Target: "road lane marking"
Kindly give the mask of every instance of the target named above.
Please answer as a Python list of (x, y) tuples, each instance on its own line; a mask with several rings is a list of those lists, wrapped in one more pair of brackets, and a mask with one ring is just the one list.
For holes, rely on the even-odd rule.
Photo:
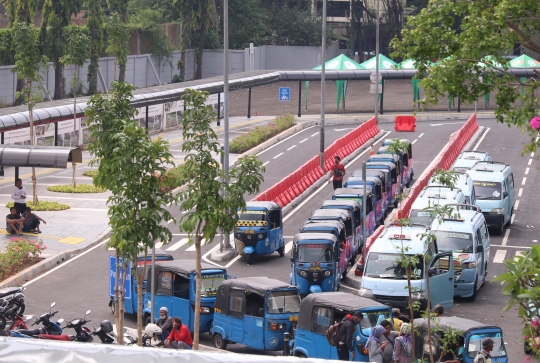
[(289, 253), (293, 246), (293, 241), (291, 241), (287, 243), (284, 250), (284, 253), (287, 254)]
[(507, 248), (524, 249), (529, 249), (532, 247), (518, 246), (507, 246), (492, 244), (490, 244), (490, 247), (500, 247)]
[(256, 156), (259, 156), (270, 150), (279, 145), (292, 138), (297, 136), (298, 134), (310, 129), (314, 127), (315, 126), (311, 126), (299, 131), (292, 135), (269, 147), (256, 154)]
[(456, 123), (452, 122), (454, 123), (444, 123), (434, 124), (430, 124), (430, 126), (434, 126), (449, 125), (457, 124), (466, 123), (464, 122), (454, 122)]
[(508, 250), (506, 250), (501, 249), (496, 251), (493, 261), (493, 263), (502, 263), (504, 262), (507, 251)]
[(535, 153), (533, 152), (531, 152), (530, 157), (533, 158)]
[(282, 154), (283, 156), (283, 152), (281, 153), (280, 153), (277, 155), (272, 158), (275, 159), (281, 156)]
[(302, 143), (308, 140), (308, 138), (306, 138), (301, 141), (298, 143)]
[(163, 242), (159, 242), (155, 243), (155, 248), (161, 248), (163, 246)]
[(415, 139), (411, 144), (415, 144), (418, 140), (419, 139)]
[(270, 161), (266, 161), (268, 162), (263, 163), (263, 166), (265, 166), (270, 163)]
[(426, 133), (422, 133), (417, 137), (420, 138)]
[(511, 229), (508, 228), (506, 231), (502, 241), (502, 246), (506, 246), (507, 242)]
[(529, 167), (532, 163), (533, 159), (529, 159), (528, 163)]
[(313, 134), (309, 137), (311, 137), (315, 136), (319, 134), (319, 132), (317, 132)]
[(169, 219), (171, 220), (167, 221), (167, 224), (169, 224), (173, 222), (175, 220), (173, 219)]
[(522, 196), (523, 188), (520, 188), (518, 192), (518, 197), (521, 197)]
[(477, 150), (477, 148), (478, 148), (485, 137), (490, 130), (492, 128), (487, 128), (483, 135), (477, 143), (473, 149), (473, 151)]
[(513, 224), (514, 222), (515, 216), (515, 212), (513, 215), (512, 213), (510, 224)]
[[(194, 242), (190, 247), (185, 250), (185, 251), (190, 252), (195, 252), (196, 250), (196, 245)], [(205, 239), (204, 238), (201, 242), (201, 248), (205, 245), (207, 244), (207, 240)], [(219, 247), (219, 244), (218, 245)]]
[(527, 167), (524, 174), (527, 175), (529, 172), (530, 168), (528, 167)]
[(179, 249), (181, 247), (188, 242), (189, 239), (187, 238), (182, 238), (180, 241), (167, 248), (166, 251), (175, 251)]
[(519, 257), (523, 257), (523, 256), (525, 253), (525, 251), (517, 251), (514, 258), (514, 261), (518, 261), (519, 259)]
[(520, 200), (516, 200), (514, 208), (514, 210), (517, 210), (520, 202)]
[(292, 146), (285, 150), (287, 150), (288, 151), (296, 147), (297, 145), (296, 144)]
[(522, 185), (525, 185), (526, 183), (527, 177), (524, 177), (522, 181)]

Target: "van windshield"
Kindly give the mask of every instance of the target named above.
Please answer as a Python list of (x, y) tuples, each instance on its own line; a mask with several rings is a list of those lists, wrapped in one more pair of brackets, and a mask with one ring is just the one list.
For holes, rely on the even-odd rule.
[(437, 239), (437, 244), (439, 251), (451, 251), (469, 253), (473, 253), (473, 241), (471, 233), (467, 233), (446, 231), (433, 231)]
[(432, 218), (431, 215), (432, 211), (428, 210), (412, 210), (410, 213), (409, 217), (412, 221), (414, 223), (424, 224), (428, 226), (431, 225)]
[(272, 292), (268, 295), (267, 304), (267, 313), (272, 314), (295, 313), (300, 311), (300, 296), (297, 290), (291, 290), (289, 291), (280, 291)]
[[(396, 279), (399, 280), (406, 280), (407, 278), (405, 269), (399, 264), (400, 255), (396, 253), (378, 253), (374, 252), (369, 254), (367, 263), (365, 277)], [(412, 278), (422, 278), (423, 274), (423, 259), (421, 255), (417, 255), (418, 263), (411, 269)]]
[(501, 183), (497, 182), (474, 181), (473, 183), (477, 201), (478, 200), (485, 200), (489, 199), (496, 200), (500, 200), (502, 196), (501, 190)]
[(238, 216), (240, 221), (266, 221), (266, 212), (264, 211), (241, 211), (243, 212), (238, 212)]
[(332, 249), (333, 245), (325, 244), (315, 244), (303, 244), (298, 246), (298, 258), (299, 262), (333, 262)]

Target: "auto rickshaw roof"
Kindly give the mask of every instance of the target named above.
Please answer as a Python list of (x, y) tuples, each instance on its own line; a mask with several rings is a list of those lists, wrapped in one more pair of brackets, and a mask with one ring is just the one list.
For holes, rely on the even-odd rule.
[(395, 169), (397, 165), (391, 162), (375, 161), (372, 162), (366, 162), (366, 166), (387, 166), (391, 168), (391, 169)]
[[(333, 196), (345, 195), (350, 194), (363, 196), (364, 194), (363, 192), (363, 188), (337, 188), (334, 192)], [(373, 193), (372, 192), (372, 188), (370, 191), (370, 188), (366, 188), (368, 196)]]
[[(367, 175), (366, 177), (366, 181), (372, 182), (376, 184), (380, 184), (382, 183), (381, 179), (377, 176), (373, 176)], [(346, 182), (347, 183), (351, 181), (358, 182), (363, 182), (363, 176), (352, 176), (348, 178)], [(367, 186), (368, 189), (371, 187)], [(352, 188), (355, 189), (357, 188)]]
[[(196, 271), (196, 261), (195, 259), (183, 260), (162, 261), (156, 262), (156, 271), (170, 271), (182, 275), (187, 275)], [(201, 270), (211, 270), (222, 269), (218, 267), (210, 264), (205, 263), (201, 263)]]
[[(372, 169), (366, 169), (366, 176), (374, 176), (383, 177), (386, 175), (385, 174), (382, 170)], [(361, 178), (363, 174), (361, 169), (357, 169), (359, 170), (355, 170), (351, 173), (351, 177), (359, 177)]]
[(319, 227), (326, 228), (335, 228), (339, 230), (345, 228), (344, 224), (342, 221), (334, 220), (323, 220), (319, 221), (315, 220), (316, 221), (308, 221), (304, 224), (303, 228), (309, 227), (313, 227), (315, 228)]
[[(440, 317), (438, 323), (441, 329), (447, 329), (449, 328), (461, 330), (465, 335), (469, 330), (491, 328), (501, 330), (501, 328), (497, 326), (493, 325), (487, 325), (483, 323), (472, 320), (459, 317)], [(427, 329), (427, 320), (422, 318), (414, 319), (415, 327), (419, 327), (424, 330)], [(434, 320), (431, 321), (432, 327), (434, 326)]]
[[(170, 257), (171, 260), (173, 260), (173, 258), (170, 254), (165, 252), (164, 250), (157, 248), (155, 250), (155, 255), (157, 259), (158, 255), (160, 257)], [(147, 252), (147, 260), (152, 258), (152, 249), (150, 248), (148, 248), (146, 252)], [(143, 252), (142, 252), (138, 254), (137, 259), (140, 260), (138, 259), (144, 260), (145, 253)]]
[(367, 298), (363, 298), (357, 295), (341, 292), (324, 292), (322, 293), (311, 294), (304, 298), (301, 303), (298, 324), (298, 328), (306, 330), (311, 330), (312, 322), (312, 314), (313, 308), (317, 306), (326, 307), (333, 307), (340, 310), (348, 312), (352, 312), (362, 308), (375, 307), (388, 308), (388, 306)]
[(337, 240), (337, 239), (334, 234), (326, 233), (299, 233), (294, 236), (294, 243), (301, 241), (312, 240), (325, 240), (330, 241), (334, 244)]
[[(378, 151), (383, 151), (382, 153), (371, 155), (369, 158), (369, 160), (371, 160), (375, 159), (375, 162), (379, 161), (376, 159), (390, 159), (394, 160), (394, 164), (395, 163), (399, 160), (399, 156), (395, 154), (389, 153), (384, 152), (387, 151), (387, 147), (382, 147), (378, 149), (380, 150)], [(372, 162), (374, 161), (369, 161)]]
[(278, 203), (271, 201), (248, 201), (250, 202), (246, 202), (246, 208), (253, 207), (261, 208), (265, 208), (268, 210), (282, 209)]
[(323, 201), (322, 206), (349, 206), (355, 209), (357, 208), (359, 209), (361, 208), (361, 204), (354, 200), (327, 200)]
[(312, 214), (310, 218), (315, 217), (339, 217), (343, 219), (346, 219), (351, 217), (351, 213), (347, 210), (341, 209), (316, 209)]

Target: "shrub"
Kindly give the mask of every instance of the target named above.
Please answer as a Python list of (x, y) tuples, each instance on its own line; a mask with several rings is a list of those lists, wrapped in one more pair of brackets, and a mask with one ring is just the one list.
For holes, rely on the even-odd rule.
[(98, 171), (96, 170), (89, 170), (83, 173), (84, 176), (93, 177), (97, 175)]
[[(70, 206), (66, 204), (62, 204), (57, 202), (41, 201), (37, 205), (33, 205), (31, 201), (26, 203), (27, 206), (32, 208), (32, 211), (56, 211), (65, 210), (70, 208)], [(6, 204), (6, 208), (10, 208), (14, 206), (14, 202), (10, 202)]]
[(289, 128), (295, 124), (295, 117), (289, 113), (285, 115), (279, 116), (265, 126), (259, 126), (249, 132), (235, 138), (230, 144), (229, 149), (231, 153), (241, 153), (245, 152)]
[(12, 237), (6, 248), (6, 250), (0, 253), (0, 280), (2, 280), (33, 264), (37, 262), (42, 252), (47, 247), (40, 241), (31, 240), (21, 237)]
[(49, 191), (55, 192), (72, 193), (101, 193), (106, 191), (106, 189), (95, 187), (94, 185), (88, 184), (78, 184), (74, 189), (72, 185), (60, 185), (50, 186), (46, 189)]

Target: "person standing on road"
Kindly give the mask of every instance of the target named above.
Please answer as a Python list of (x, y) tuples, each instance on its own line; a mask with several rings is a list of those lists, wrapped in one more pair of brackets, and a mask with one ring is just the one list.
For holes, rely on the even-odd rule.
[(14, 206), (18, 214), (22, 216), (26, 209), (26, 200), (27, 194), (26, 190), (22, 184), (22, 179), (18, 178), (16, 181), (11, 193), (11, 197), (14, 202)]
[(487, 363), (491, 362), (491, 356), (490, 354), (494, 347), (494, 341), (490, 338), (486, 338), (482, 340), (482, 350), (477, 353), (477, 355), (474, 360), (473, 363)]
[(338, 360), (349, 361), (349, 353), (350, 351), (353, 362), (355, 358), (354, 344), (353, 346), (353, 339), (356, 325), (361, 323), (363, 316), (361, 312), (356, 312), (352, 315), (348, 314), (343, 318), (342, 323), (338, 331), (338, 334), (340, 338), (340, 341), (336, 348), (337, 348)]
[(392, 330), (392, 325), (388, 320), (383, 320), (380, 325), (384, 327), (385, 331), (380, 339), (382, 343), (387, 343), (384, 348), (382, 348), (383, 354), (382, 352), (383, 358), (383, 363), (392, 363), (393, 361), (392, 357), (395, 345), (395, 340), (401, 333)]
[(160, 313), (160, 317), (156, 320), (156, 325), (162, 329), (162, 333), (159, 335), (159, 339), (162, 345), (171, 332), (173, 320), (172, 317), (168, 316), (168, 311), (167, 307), (161, 307), (159, 313)]
[(328, 175), (329, 179), (329, 182), (332, 181), (334, 190), (338, 188), (342, 188), (343, 182), (343, 178), (346, 173), (345, 168), (341, 163), (341, 159), (339, 155), (336, 155), (334, 158), (335, 162), (334, 166), (333, 166)]
[(171, 332), (166, 340), (164, 344), (165, 348), (180, 349), (191, 349), (193, 344), (192, 340), (191, 335), (187, 326), (182, 324), (182, 320), (178, 317), (173, 317), (173, 327)]
[(393, 363), (412, 363), (412, 348), (411, 323), (402, 323), (400, 330), (400, 336), (396, 338), (395, 343), (393, 355)]
[(374, 363), (383, 363), (383, 352), (389, 341), (381, 342), (381, 338), (387, 330), (382, 326), (378, 325), (373, 328), (369, 337), (366, 343), (366, 348), (369, 354), (369, 362)]

